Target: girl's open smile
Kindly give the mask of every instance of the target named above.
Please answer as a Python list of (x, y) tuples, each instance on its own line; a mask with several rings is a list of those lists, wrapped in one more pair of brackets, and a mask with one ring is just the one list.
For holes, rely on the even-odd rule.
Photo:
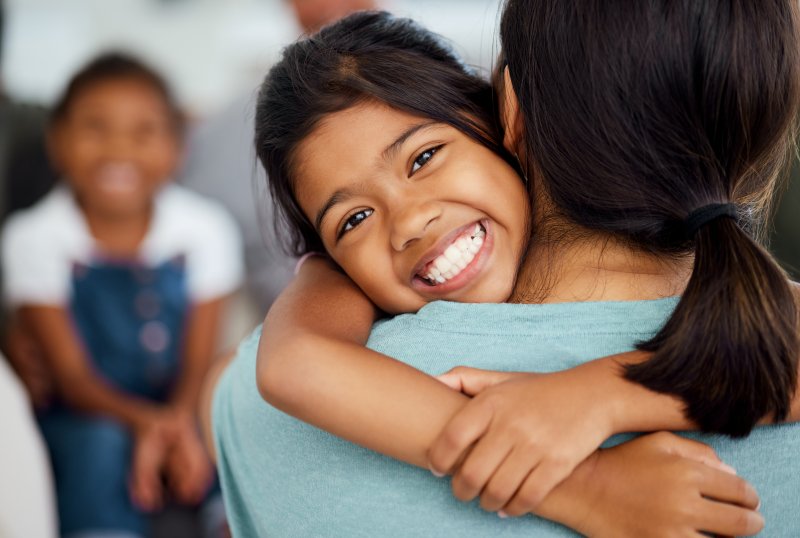
[(391, 313), (413, 312), (429, 301), (441, 299), (470, 302), (503, 302), (510, 294), (527, 234), (527, 197), (523, 184), (512, 167), (503, 159), (452, 126), (421, 118), (370, 101), (327, 116), (299, 147), (294, 156), (297, 198), (306, 215), (315, 226), (330, 255), (382, 310)]

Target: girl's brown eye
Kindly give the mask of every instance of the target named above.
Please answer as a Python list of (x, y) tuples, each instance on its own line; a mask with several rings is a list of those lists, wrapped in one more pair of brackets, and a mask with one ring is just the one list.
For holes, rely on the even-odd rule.
[(367, 208), (359, 211), (353, 214), (347, 218), (337, 236), (337, 240), (350, 231), (359, 225), (365, 220), (372, 214), (373, 214), (375, 210)]
[(409, 175), (413, 175), (415, 173), (420, 169), (432, 159), (434, 155), (442, 146), (440, 145), (426, 150), (422, 152), (417, 156), (413, 162), (411, 170)]

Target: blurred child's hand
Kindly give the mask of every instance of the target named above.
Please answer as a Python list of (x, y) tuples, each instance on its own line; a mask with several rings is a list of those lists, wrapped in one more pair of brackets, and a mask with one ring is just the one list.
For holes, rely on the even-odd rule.
[(440, 376), (440, 380), (474, 398), (451, 418), (429, 450), (430, 468), (437, 473), (453, 473), (452, 486), (454, 496), (466, 502), (480, 495), (482, 507), (489, 511), (500, 511), (511, 503), (519, 513), (533, 511), (552, 489), (560, 483), (607, 438), (614, 433), (612, 411), (602, 403), (608, 398), (606, 386), (586, 376), (592, 371), (579, 368), (550, 374), (496, 372), (460, 367)]
[(201, 502), (211, 486), (214, 475), (214, 469), (197, 430), (188, 418), (182, 425), (178, 435), (169, 452), (165, 470), (167, 481), (171, 492), (179, 503), (190, 505), (195, 505)]
[(162, 471), (167, 457), (168, 440), (161, 429), (154, 427), (134, 432), (134, 443), (129, 481), (129, 490), (133, 504), (143, 511), (148, 512), (159, 510), (163, 505)]

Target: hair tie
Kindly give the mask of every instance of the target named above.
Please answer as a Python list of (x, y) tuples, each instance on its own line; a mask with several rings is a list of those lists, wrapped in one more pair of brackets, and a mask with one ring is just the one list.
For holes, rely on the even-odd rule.
[(737, 219), (738, 215), (737, 205), (731, 203), (714, 203), (699, 208), (691, 212), (684, 221), (684, 226), (686, 231), (687, 237), (691, 238), (703, 227), (712, 221), (722, 217)]

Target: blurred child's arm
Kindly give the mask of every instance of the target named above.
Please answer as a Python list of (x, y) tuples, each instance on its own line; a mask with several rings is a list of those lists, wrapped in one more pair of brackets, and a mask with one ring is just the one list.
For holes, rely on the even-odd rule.
[(84, 412), (111, 416), (136, 432), (154, 427), (165, 426), (171, 419), (160, 407), (144, 399), (127, 394), (115, 389), (93, 371), (84, 349), (76, 335), (75, 329), (69, 316), (64, 308), (55, 306), (22, 306), (19, 311), (23, 321), (30, 330), (34, 338), (41, 348), (51, 370), (57, 390), (66, 403)]
[[(274, 406), (300, 419), (346, 439), (395, 458), (423, 467), (427, 465), (427, 449), (447, 419), (468, 400), (465, 396), (448, 388), (434, 378), (407, 365), (364, 347), (374, 320), (379, 316), (376, 308), (349, 279), (324, 258), (316, 257), (306, 261), (295, 279), (272, 306), (264, 324), (259, 351), (257, 375), (259, 388), (264, 398)], [(430, 409), (436, 409), (442, 420), (432, 420)]]
[(210, 367), (213, 354), (217, 348), (220, 331), (221, 316), (226, 299), (223, 297), (203, 302), (192, 306), (189, 312), (184, 335), (181, 366), (173, 393), (170, 398), (170, 402), (176, 409), (188, 415), (193, 415), (198, 403), (199, 396), (204, 377)]
[(195, 415), (204, 378), (210, 368), (213, 352), (217, 348), (220, 329), (220, 321), (226, 298), (218, 297), (192, 306), (187, 317), (183, 343), (181, 367), (178, 373), (176, 384), (170, 399), (170, 406), (178, 417), (175, 438), (165, 462), (165, 477), (172, 493), (178, 502), (190, 505), (200, 502), (212, 484), (213, 476), (213, 465), (208, 452), (204, 445)]

